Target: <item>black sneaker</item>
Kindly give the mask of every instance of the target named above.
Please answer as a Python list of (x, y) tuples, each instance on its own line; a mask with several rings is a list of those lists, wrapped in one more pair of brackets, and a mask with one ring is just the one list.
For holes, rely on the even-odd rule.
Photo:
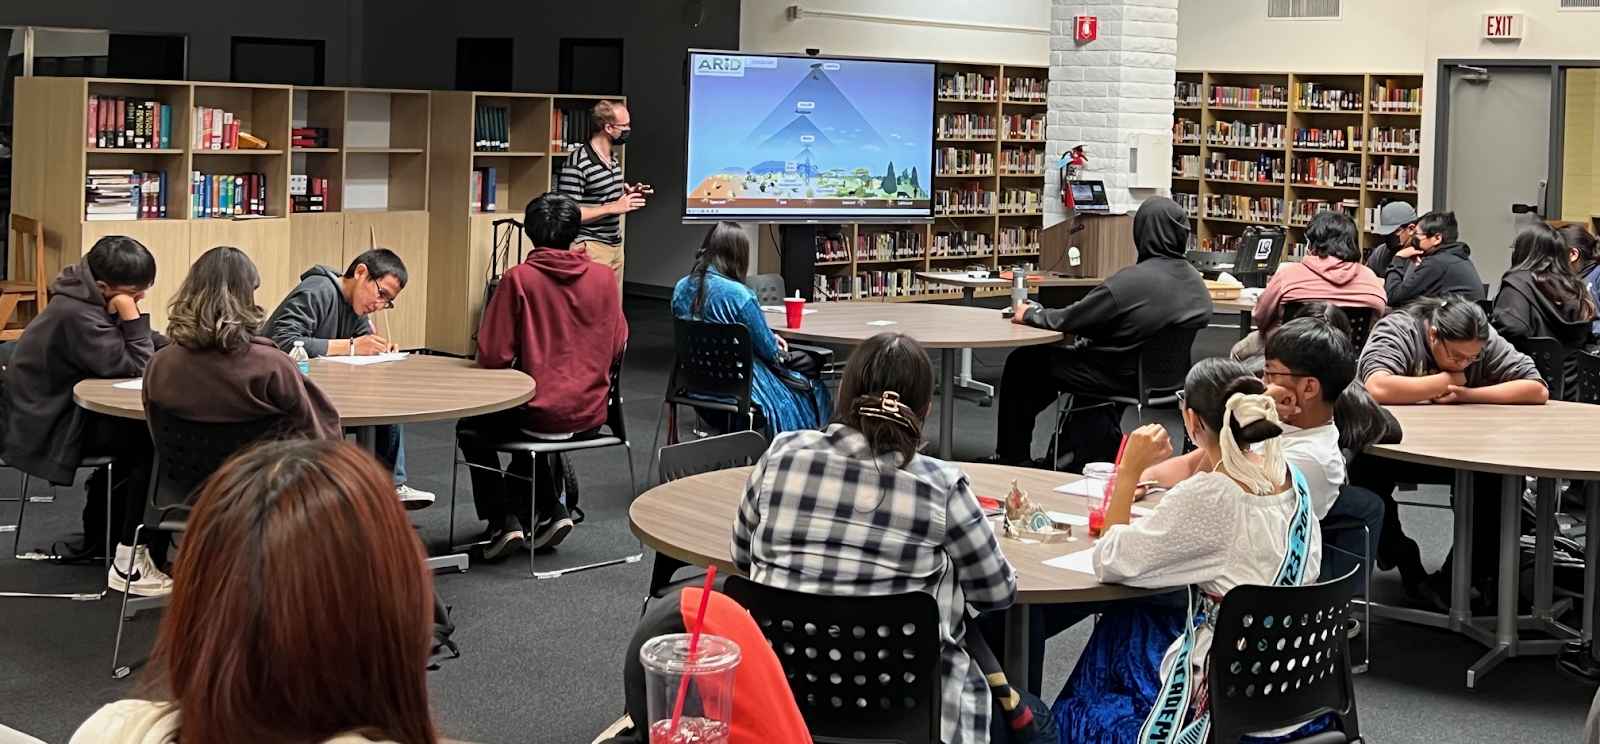
[(486, 561), (494, 561), (501, 560), (521, 547), (526, 540), (525, 533), (519, 520), (514, 516), (507, 516), (502, 526), (491, 530), (488, 536), (487, 543), (483, 548), (483, 556)]
[(574, 524), (566, 507), (558, 503), (551, 512), (541, 517), (534, 530), (532, 545), (533, 549), (556, 547), (571, 531)]

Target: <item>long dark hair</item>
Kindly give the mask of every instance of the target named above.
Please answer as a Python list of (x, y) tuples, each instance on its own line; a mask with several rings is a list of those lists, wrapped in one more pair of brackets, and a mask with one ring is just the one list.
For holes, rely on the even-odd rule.
[[(1265, 384), (1243, 364), (1228, 357), (1212, 357), (1197, 362), (1186, 376), (1184, 388), (1186, 406), (1197, 414), (1208, 429), (1222, 436), (1222, 424), (1228, 400), (1236, 393), (1248, 395), (1263, 394), (1266, 390)], [(1231, 421), (1231, 432), (1235, 442), (1243, 447), (1278, 437), (1282, 432), (1280, 425), (1264, 419), (1241, 426), (1236, 419)]]
[(713, 267), (726, 278), (740, 282), (748, 271), (750, 247), (748, 236), (737, 222), (722, 221), (716, 224), (702, 243), (695, 256), (695, 262), (691, 274), (697, 278), (698, 283), (695, 296), (691, 306), (691, 316), (696, 319), (701, 318), (707, 287), (707, 274)]
[(247, 255), (235, 247), (219, 246), (208, 251), (195, 261), (169, 306), (169, 324), (167, 334), (173, 342), (193, 351), (218, 351), (231, 355), (243, 351), (259, 333), (266, 317), (264, 310), (256, 304), (254, 296), (259, 286), (259, 272)]
[(932, 368), (928, 355), (913, 338), (899, 333), (881, 333), (861, 344), (851, 353), (838, 389), (834, 420), (861, 433), (876, 454), (896, 453), (900, 456), (899, 468), (909, 463), (922, 443), (923, 416), (930, 408), (934, 384)]
[(1570, 248), (1555, 228), (1545, 223), (1532, 223), (1521, 230), (1512, 243), (1512, 272), (1523, 271), (1528, 272), (1541, 292), (1558, 306), (1569, 300), (1577, 300), (1580, 306), (1580, 320), (1592, 320), (1596, 314), (1595, 303), (1586, 285), (1573, 270), (1568, 259)]
[(1600, 243), (1592, 233), (1581, 225), (1573, 223), (1567, 223), (1556, 230), (1568, 249), (1577, 251), (1579, 255), (1579, 265), (1585, 267), (1600, 262)]
[(1472, 341), (1485, 342), (1489, 337), (1490, 323), (1482, 308), (1476, 303), (1454, 294), (1421, 297), (1405, 305), (1401, 310), (1425, 321), (1433, 328), (1438, 339), (1442, 341)]

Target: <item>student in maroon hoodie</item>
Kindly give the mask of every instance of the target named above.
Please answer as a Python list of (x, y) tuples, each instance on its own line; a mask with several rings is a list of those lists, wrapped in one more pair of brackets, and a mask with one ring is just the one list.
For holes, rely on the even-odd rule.
[(1342, 212), (1324, 211), (1315, 215), (1305, 229), (1310, 252), (1297, 263), (1285, 263), (1274, 275), (1256, 302), (1252, 314), (1257, 330), (1233, 346), (1233, 359), (1244, 361), (1261, 354), (1269, 338), (1284, 321), (1283, 308), (1285, 304), (1325, 301), (1340, 307), (1363, 307), (1372, 309), (1374, 323), (1387, 309), (1387, 295), (1383, 281), (1369, 268), (1361, 263), (1357, 229), (1353, 220)]
[[(536, 380), (535, 398), (518, 408), (461, 420), (457, 428), (501, 436), (564, 439), (599, 428), (606, 421), (610, 369), (623, 353), (628, 333), (613, 272), (606, 265), (594, 263), (582, 249), (570, 250), (580, 226), (579, 203), (564, 195), (546, 194), (528, 203), (523, 230), (535, 248), (524, 262), (505, 271), (485, 311), (478, 335), (478, 363), (485, 368), (517, 368)], [(535, 479), (532, 513), (527, 498), (513, 498), (512, 493), (526, 493), (526, 481), (483, 469), (500, 467), (498, 453), (462, 446), (462, 455), (470, 464), (477, 515), (488, 522), (488, 541), (483, 551), (486, 560), (500, 559), (527, 543), (537, 549), (557, 545), (572, 529), (572, 519), (559, 501), (551, 468), (537, 467), (530, 455), (513, 455), (509, 473)]]

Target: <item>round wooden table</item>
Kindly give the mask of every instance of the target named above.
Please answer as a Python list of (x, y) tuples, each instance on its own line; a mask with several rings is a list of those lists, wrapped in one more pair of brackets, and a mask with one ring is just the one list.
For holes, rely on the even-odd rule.
[(785, 314), (763, 313), (771, 330), (789, 339), (853, 346), (884, 332), (898, 332), (914, 338), (925, 348), (940, 350), (940, 368), (939, 457), (947, 460), (952, 458), (954, 397), (958, 371), (955, 353), (960, 349), (1019, 347), (1057, 342), (1064, 338), (1062, 333), (1013, 323), (992, 309), (925, 303), (894, 303), (867, 301), (807, 303), (805, 309), (817, 311), (803, 316), (801, 329), (787, 329)]
[[(1586, 501), (1589, 520), (1600, 520), (1600, 406), (1554, 401), (1541, 406), (1435, 405), (1386, 406), (1403, 427), (1401, 444), (1369, 446), (1367, 453), (1390, 459), (1454, 469), (1454, 552), (1450, 615), (1373, 605), (1380, 614), (1458, 631), (1487, 645), (1491, 650), (1467, 671), (1468, 687), (1505, 659), (1518, 655), (1555, 653), (1572, 637), (1590, 637), (1594, 619), (1594, 590), (1600, 551), (1586, 553), (1586, 586), (1591, 594), (1584, 608), (1584, 628), (1581, 632), (1557, 623), (1553, 600), (1553, 542), (1559, 478), (1587, 481)], [(1470, 599), (1474, 472), (1502, 474), (1498, 595), (1498, 615), (1492, 628), (1479, 625), (1470, 612)], [(1534, 615), (1517, 617), (1520, 573), (1521, 503), (1525, 477), (1538, 477)], [(1556, 640), (1519, 640), (1518, 629), (1539, 629)]]
[[(720, 571), (739, 573), (731, 558), (732, 528), (751, 468), (743, 467), (710, 472), (662, 484), (640, 495), (629, 508), (630, 527), (645, 546), (694, 566), (716, 565)], [(1001, 549), (1018, 574), (1018, 597), (1016, 606), (1006, 612), (1007, 635), (1003, 661), (1013, 679), (1027, 679), (1028, 613), (1024, 605), (1105, 600), (1141, 596), (1163, 592), (1101, 583), (1093, 575), (1046, 565), (1044, 561), (1092, 548), (1086, 527), (1075, 528), (1075, 541), (1054, 544), (1028, 543), (998, 535)], [(1009, 492), (1013, 480), (1036, 501), (1047, 509), (1085, 517), (1086, 498), (1056, 493), (1054, 487), (1080, 480), (1082, 476), (1028, 468), (959, 462), (968, 475), (975, 494), (1002, 500)], [(1145, 499), (1140, 506), (1152, 507), (1158, 499)]]

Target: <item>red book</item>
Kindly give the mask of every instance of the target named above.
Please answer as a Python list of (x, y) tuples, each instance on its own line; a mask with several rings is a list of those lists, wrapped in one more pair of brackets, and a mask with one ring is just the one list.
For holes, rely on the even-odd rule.
[(97, 95), (92, 94), (88, 96), (88, 111), (87, 120), (88, 124), (87, 133), (87, 147), (97, 147), (99, 143), (97, 135), (99, 108), (99, 100)]

